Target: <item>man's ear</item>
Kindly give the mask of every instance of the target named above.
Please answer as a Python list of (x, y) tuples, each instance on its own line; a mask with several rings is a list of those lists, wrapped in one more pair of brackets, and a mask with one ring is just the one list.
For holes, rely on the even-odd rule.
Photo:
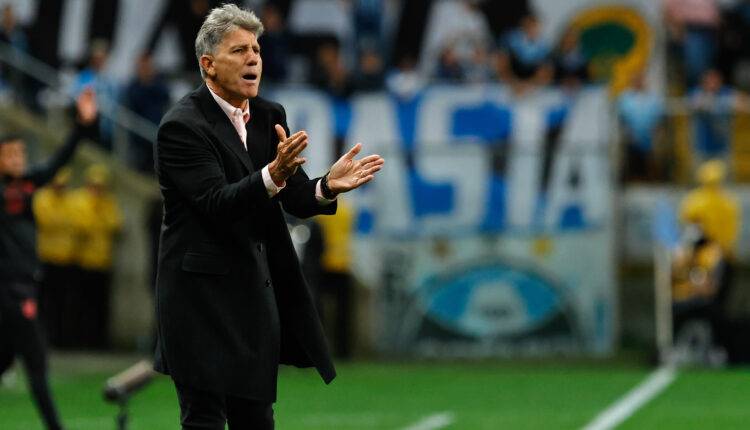
[(200, 64), (205, 73), (209, 77), (214, 77), (215, 73), (213, 65), (213, 57), (209, 55), (202, 55), (200, 59)]

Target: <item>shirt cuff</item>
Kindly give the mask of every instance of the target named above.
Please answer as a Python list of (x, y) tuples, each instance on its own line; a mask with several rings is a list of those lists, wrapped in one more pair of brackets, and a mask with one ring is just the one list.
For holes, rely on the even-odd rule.
[(277, 186), (271, 177), (268, 166), (267, 164), (261, 171), (263, 181), (268, 194), (269, 198), (273, 197), (277, 194), (287, 185), (285, 181), (281, 186)]
[(319, 204), (324, 205), (330, 204), (336, 200), (336, 198), (332, 199), (328, 199), (323, 196), (321, 187), (321, 183), (322, 179), (321, 179), (317, 181), (316, 186), (315, 197)]

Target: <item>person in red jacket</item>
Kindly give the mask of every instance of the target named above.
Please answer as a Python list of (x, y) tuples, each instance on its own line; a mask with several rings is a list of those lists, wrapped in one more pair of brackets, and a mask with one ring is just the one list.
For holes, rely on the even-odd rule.
[(9, 368), (17, 355), (21, 358), (27, 372), (32, 395), (47, 428), (54, 430), (62, 427), (48, 387), (46, 350), (39, 321), (37, 317), (37, 273), (40, 267), (36, 247), (36, 228), (32, 208), (32, 198), (39, 188), (53, 179), (56, 173), (73, 155), (80, 140), (96, 135), (97, 104), (92, 91), (87, 90), (77, 99), (77, 117), (74, 129), (66, 142), (46, 164), (27, 169), (25, 143), (21, 138), (14, 136), (0, 138), (0, 375)]

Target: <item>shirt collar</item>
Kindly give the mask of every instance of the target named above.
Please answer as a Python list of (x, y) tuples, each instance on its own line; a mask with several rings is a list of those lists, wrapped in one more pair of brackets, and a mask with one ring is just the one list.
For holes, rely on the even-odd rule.
[(245, 114), (248, 114), (249, 119), (249, 99), (246, 103), (244, 109), (236, 108), (216, 94), (211, 88), (210, 86), (206, 85), (215, 101), (228, 117), (233, 122), (235, 118), (240, 119), (244, 118)]

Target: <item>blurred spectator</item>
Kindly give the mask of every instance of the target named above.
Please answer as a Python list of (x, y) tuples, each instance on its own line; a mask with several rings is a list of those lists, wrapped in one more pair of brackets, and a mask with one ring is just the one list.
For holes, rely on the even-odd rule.
[(283, 17), (277, 5), (272, 2), (268, 2), (263, 6), (261, 17), (264, 27), (264, 32), (261, 38), (263, 66), (263, 80), (272, 83), (283, 83), (287, 78), (287, 63), (289, 60), (289, 37)]
[(51, 344), (58, 347), (65, 347), (74, 344), (74, 340), (79, 334), (71, 331), (67, 321), (71, 315), (66, 310), (69, 292), (76, 282), (76, 270), (74, 262), (76, 242), (71, 194), (68, 186), (71, 175), (70, 169), (61, 169), (48, 187), (39, 190), (35, 196), (33, 203), (34, 216), (37, 224), (37, 246), (39, 258), (43, 265), (39, 296), (40, 316)]
[(412, 57), (404, 56), (399, 62), (396, 69), (390, 72), (386, 79), (386, 86), (389, 91), (404, 100), (412, 99), (425, 87), (426, 83), (421, 74), (417, 71), (415, 61)]
[(737, 241), (740, 229), (741, 212), (737, 199), (723, 188), (723, 183), (727, 175), (726, 164), (719, 160), (711, 160), (701, 164), (696, 175), (700, 186), (688, 194), (683, 201), (680, 212), (682, 222), (696, 226), (706, 239), (718, 243), (723, 253), (731, 258), (735, 255)]
[(78, 96), (85, 88), (92, 88), (96, 95), (100, 110), (103, 114), (99, 122), (99, 128), (100, 134), (97, 143), (107, 150), (111, 150), (114, 128), (114, 123), (109, 116), (114, 112), (116, 103), (118, 102), (119, 93), (117, 84), (106, 75), (105, 69), (109, 53), (108, 51), (109, 47), (106, 41), (100, 39), (92, 41), (88, 65), (77, 74), (73, 85), (73, 95)]
[(588, 69), (589, 61), (581, 49), (579, 41), (579, 35), (577, 31), (573, 29), (568, 29), (564, 34), (557, 49), (554, 54), (554, 58), (556, 77), (556, 82), (566, 88), (570, 88), (574, 89), (587, 82), (589, 78)]
[(691, 91), (689, 102), (693, 116), (694, 138), (694, 152), (695, 166), (711, 158), (720, 158), (727, 159), (730, 155), (730, 148), (731, 128), (734, 110), (739, 107), (741, 100), (736, 91), (724, 85), (722, 76), (716, 69), (710, 69), (702, 77), (700, 86)]
[(488, 82), (492, 77), (491, 58), (487, 46), (482, 44), (478, 44), (473, 46), (471, 51), (462, 60), (464, 71), (464, 78), (466, 82)]
[(621, 94), (617, 103), (618, 113), (622, 126), (623, 136), (625, 140), (623, 174), (625, 181), (639, 181), (655, 179), (657, 167), (655, 163), (654, 143), (655, 133), (658, 127), (662, 123), (664, 112), (664, 100), (657, 92), (647, 90), (645, 76), (641, 74), (634, 78), (631, 87)]
[(491, 76), (491, 78), (499, 82), (510, 82), (514, 79), (510, 66), (510, 60), (508, 54), (501, 49), (494, 49), (489, 54), (489, 65)]
[(664, 15), (671, 42), (682, 58), (688, 87), (696, 86), (704, 73), (715, 66), (715, 61), (717, 49), (717, 33), (720, 22), (720, 11), (716, 0), (664, 0)]
[(727, 358), (726, 345), (727, 334), (724, 329), (727, 325), (724, 299), (728, 290), (726, 281), (728, 272), (725, 256), (718, 245), (697, 234), (691, 233), (688, 227), (688, 232), (676, 254), (671, 268), (672, 278), (672, 306), (674, 343), (673, 358), (678, 364), (691, 364), (720, 365), (725, 363)]
[[(152, 57), (149, 53), (145, 53), (138, 59), (136, 76), (126, 89), (124, 96), (124, 103), (131, 110), (154, 124), (158, 124), (170, 103), (169, 90), (165, 81), (161, 75), (154, 70)], [(135, 134), (130, 134), (129, 159), (131, 167), (141, 172), (153, 172), (153, 142)]]
[(491, 34), (485, 17), (478, 7), (479, 1), (475, 0), (440, 0), (432, 7), (425, 32), (419, 69), (424, 76), (431, 77), (437, 75), (437, 69), (441, 67), (440, 60), (447, 47), (451, 48), (461, 64), (472, 62), (478, 48), (485, 51), (490, 44)]
[(378, 91), (383, 89), (385, 76), (384, 69), (384, 59), (376, 47), (364, 46), (360, 51), (357, 71), (354, 85), (357, 91)]
[(438, 60), (437, 68), (435, 72), (435, 79), (439, 81), (446, 82), (459, 83), (465, 79), (464, 70), (453, 45), (447, 44), (449, 45), (444, 46), (439, 55)]
[[(351, 270), (351, 250), (352, 233), (354, 226), (354, 211), (345, 200), (339, 199), (337, 213), (332, 216), (316, 217), (316, 222), (321, 226), (322, 244), (322, 255), (320, 255), (320, 271), (318, 289), (320, 310), (324, 324), (334, 320), (334, 345), (336, 354), (339, 358), (350, 359), (352, 354), (352, 330), (353, 318), (356, 305), (354, 291), (354, 285)], [(331, 317), (327, 296), (335, 303), (335, 318)]]
[(92, 165), (85, 172), (86, 186), (76, 191), (72, 199), (79, 242), (77, 248), (77, 262), (81, 270), (77, 299), (80, 307), (75, 315), (82, 347), (105, 348), (109, 345), (110, 288), (115, 237), (122, 227), (122, 215), (118, 203), (109, 189), (110, 175), (109, 171), (104, 165)]
[(352, 81), (342, 59), (339, 45), (334, 42), (327, 42), (318, 47), (316, 58), (316, 72), (311, 77), (313, 85), (322, 90), (335, 97), (348, 97), (352, 91)]
[(486, 82), (491, 78), (490, 59), (485, 43), (473, 43), (476, 41), (464, 40), (457, 40), (455, 41), (446, 41), (446, 45), (442, 47), (437, 60), (436, 68), (434, 69), (432, 78), (438, 81), (455, 83), (480, 82)]
[(686, 244), (678, 250), (673, 271), (673, 290), (675, 329), (678, 345), (683, 337), (681, 333), (691, 320), (705, 320), (710, 326), (713, 347), (725, 348), (728, 339), (726, 331), (727, 326), (726, 305), (732, 285), (735, 249), (740, 229), (741, 211), (738, 199), (723, 189), (723, 182), (726, 176), (726, 166), (721, 160), (711, 160), (701, 165), (697, 173), (699, 187), (688, 194), (681, 203), (680, 218), (686, 230), (688, 239)]
[(522, 19), (520, 27), (512, 31), (504, 37), (501, 43), (503, 51), (508, 59), (507, 63), (513, 76), (521, 80), (526, 80), (540, 77), (539, 73), (547, 64), (550, 59), (551, 49), (549, 45), (542, 37), (542, 24), (538, 17), (534, 15), (528, 15)]

